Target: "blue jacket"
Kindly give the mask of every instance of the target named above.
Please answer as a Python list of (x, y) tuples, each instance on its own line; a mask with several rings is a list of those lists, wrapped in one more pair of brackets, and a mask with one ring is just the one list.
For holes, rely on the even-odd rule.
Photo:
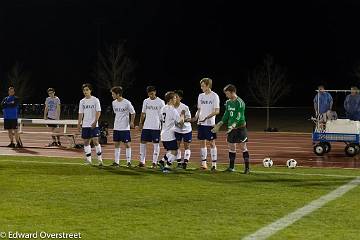
[[(316, 94), (313, 101), (315, 106), (316, 111), (320, 110), (319, 111), (318, 114), (321, 114), (326, 113), (328, 110), (332, 110), (330, 109), (333, 102), (332, 96), (327, 92), (324, 92)], [(319, 100), (319, 110), (318, 107), (318, 98)]]
[(19, 101), (18, 97), (14, 96), (7, 96), (9, 97), (5, 97), (1, 103), (3, 110), (4, 119), (17, 119), (18, 117)]
[(360, 95), (356, 94), (357, 95), (353, 95), (349, 94), (350, 95), (347, 95), (345, 100), (344, 102), (344, 106), (346, 113), (347, 118), (351, 119), (349, 120), (354, 120), (359, 121), (360, 119)]

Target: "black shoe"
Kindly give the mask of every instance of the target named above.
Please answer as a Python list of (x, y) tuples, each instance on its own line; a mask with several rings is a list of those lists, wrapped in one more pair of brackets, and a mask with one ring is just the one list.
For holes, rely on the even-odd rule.
[(14, 148), (15, 148), (15, 144), (13, 142), (8, 145), (7, 146), (7, 147)]
[(250, 169), (249, 168), (245, 168), (244, 172), (242, 173), (245, 174), (250, 174)]
[(187, 166), (187, 163), (183, 163), (182, 166), (182, 168), (186, 170)]
[(57, 143), (55, 142), (51, 142), (53, 143), (48, 144), (48, 148), (49, 147), (57, 146)]
[(151, 168), (154, 169), (158, 168), (157, 167), (157, 164), (156, 163), (152, 163), (152, 164)]
[(61, 146), (61, 142), (57, 142), (57, 146)]
[(161, 170), (163, 170), (165, 166), (165, 165), (164, 161), (159, 161), (157, 165), (159, 166)]
[(114, 167), (119, 167), (119, 164), (115, 162), (114, 162), (109, 166)]
[(183, 168), (182, 163), (178, 163), (177, 166), (178, 169), (182, 169)]
[(138, 165), (138, 167), (142, 168), (145, 167), (145, 164), (140, 162)]
[(23, 145), (21, 143), (17, 143), (15, 147), (18, 148), (23, 148)]
[(216, 167), (214, 166), (212, 166), (211, 171), (213, 172), (217, 171)]
[(126, 166), (127, 168), (131, 168), (131, 162), (128, 162)]

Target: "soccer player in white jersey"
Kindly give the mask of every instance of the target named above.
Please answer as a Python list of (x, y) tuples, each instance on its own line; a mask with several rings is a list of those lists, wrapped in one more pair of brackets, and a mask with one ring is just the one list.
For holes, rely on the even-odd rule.
[(216, 170), (217, 157), (217, 150), (215, 142), (216, 137), (216, 133), (210, 132), (215, 124), (215, 118), (220, 112), (220, 102), (219, 97), (216, 93), (211, 90), (212, 86), (212, 79), (208, 78), (204, 78), (200, 80), (200, 85), (203, 92), (199, 96), (197, 106), (199, 107), (193, 120), (196, 121), (197, 119), (198, 127), (198, 139), (201, 140), (201, 169), (206, 170), (207, 168), (207, 140), (210, 144), (210, 151), (212, 163), (212, 167), (211, 170), (214, 171)]
[[(44, 119), (47, 120), (59, 120), (60, 118), (60, 100), (56, 95), (55, 97), (55, 92), (54, 88), (48, 88), (47, 91), (49, 97), (46, 98), (45, 102), (44, 115)], [(52, 135), (53, 142), (48, 145), (49, 146), (61, 146), (60, 137), (61, 136), (56, 135)], [(50, 128), (53, 133), (56, 133), (56, 129), (60, 127), (56, 124), (48, 124), (47, 126)]]
[[(84, 150), (86, 158), (86, 164), (92, 164), (91, 156), (91, 152), (90, 139), (95, 146), (97, 157), (99, 163), (99, 167), (103, 165), (102, 156), (101, 146), (99, 143), (98, 137), (100, 134), (98, 123), (101, 113), (101, 108), (99, 99), (91, 95), (92, 87), (90, 83), (86, 83), (82, 85), (82, 90), (84, 95), (84, 99), (80, 100), (79, 106), (78, 125), (78, 130), (81, 130), (81, 134), (84, 141)], [(82, 127), (82, 129), (79, 128)]]
[[(191, 113), (188, 106), (181, 102), (183, 98), (183, 91), (181, 90), (176, 90), (174, 91), (177, 97), (175, 102), (174, 107), (177, 111), (179, 115), (184, 111), (185, 113), (184, 120), (184, 124), (181, 126), (177, 124), (175, 127), (175, 136), (178, 143), (178, 146), (177, 157), (176, 157), (178, 165), (177, 167), (180, 168), (186, 169), (187, 165), (188, 165), (191, 154), (190, 146), (192, 139), (192, 129), (190, 121), (191, 121)], [(181, 162), (182, 160), (182, 156), (180, 147), (181, 143), (182, 142), (183, 142), (184, 148), (184, 153), (183, 162)]]
[(167, 104), (161, 110), (161, 119), (162, 123), (161, 132), (161, 140), (166, 151), (166, 153), (163, 158), (159, 161), (159, 165), (161, 169), (165, 172), (169, 171), (173, 162), (176, 158), (178, 148), (177, 141), (175, 135), (175, 125), (183, 125), (184, 121), (185, 111), (183, 110), (180, 115), (174, 107), (175, 101), (176, 103), (177, 95), (173, 92), (167, 92), (165, 95), (165, 100)]
[[(117, 167), (119, 166), (120, 156), (121, 151), (120, 146), (120, 142), (124, 142), (126, 150), (126, 155), (127, 167), (131, 167), (131, 141), (130, 128), (134, 128), (135, 111), (133, 106), (130, 101), (122, 97), (123, 93), (123, 90), (121, 86), (116, 86), (111, 89), (111, 93), (114, 100), (112, 103), (113, 110), (115, 114), (114, 126), (113, 133), (113, 139), (115, 146), (115, 160), (112, 166)], [(129, 123), (129, 115), (131, 116)]]
[(161, 108), (165, 105), (164, 101), (156, 96), (156, 88), (153, 86), (148, 86), (146, 90), (149, 97), (143, 101), (142, 111), (139, 123), (139, 128), (142, 129), (141, 135), (140, 152), (140, 160), (139, 167), (145, 167), (146, 151), (146, 144), (152, 141), (154, 150), (153, 151), (152, 168), (156, 168), (160, 150), (159, 142), (160, 140), (160, 131), (161, 125), (160, 112)]

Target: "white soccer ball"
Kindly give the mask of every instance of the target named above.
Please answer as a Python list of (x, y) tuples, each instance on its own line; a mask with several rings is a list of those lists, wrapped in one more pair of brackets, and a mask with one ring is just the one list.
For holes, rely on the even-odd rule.
[(286, 164), (288, 168), (295, 168), (297, 165), (297, 161), (294, 159), (291, 159), (287, 160)]
[(263, 166), (267, 168), (274, 166), (273, 165), (273, 160), (272, 162), (271, 158), (267, 157), (263, 159)]

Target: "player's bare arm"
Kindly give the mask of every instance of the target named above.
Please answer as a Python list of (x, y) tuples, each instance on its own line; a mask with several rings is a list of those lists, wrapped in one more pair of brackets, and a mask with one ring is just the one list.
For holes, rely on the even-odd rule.
[(133, 128), (131, 129), (135, 128), (134, 122), (135, 120), (135, 114), (130, 114), (130, 128)]

